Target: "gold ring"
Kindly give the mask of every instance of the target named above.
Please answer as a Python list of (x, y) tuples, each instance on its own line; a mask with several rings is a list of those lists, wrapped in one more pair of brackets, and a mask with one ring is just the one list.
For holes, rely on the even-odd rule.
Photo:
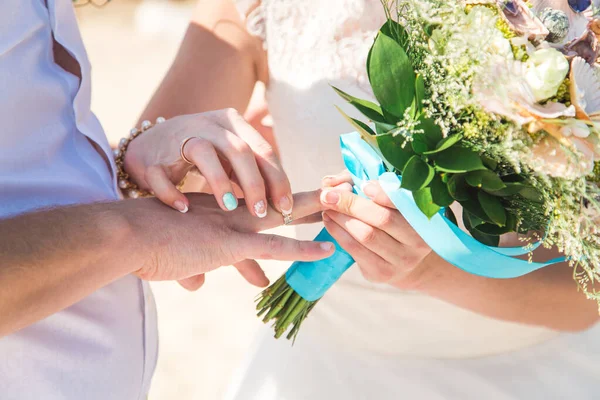
[(184, 148), (185, 146), (188, 142), (197, 137), (188, 137), (181, 142), (180, 151), (180, 155), (183, 160), (187, 163), (191, 165), (194, 165), (194, 163), (187, 158), (184, 153)]
[(284, 221), (284, 225), (288, 225), (292, 223), (293, 221), (293, 219), (292, 214), (284, 214), (286, 213), (282, 214)]

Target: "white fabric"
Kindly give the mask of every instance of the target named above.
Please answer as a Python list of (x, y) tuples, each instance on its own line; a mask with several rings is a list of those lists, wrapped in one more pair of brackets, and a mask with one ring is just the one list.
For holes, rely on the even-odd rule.
[[(100, 124), (90, 109), (90, 65), (79, 33), (71, 0), (49, 0), (46, 7), (44, 0), (1, 0), (0, 5), (0, 135), (0, 219), (44, 207), (115, 200), (119, 199), (110, 147)], [(5, 400), (40, 400), (68, 399), (129, 400), (146, 397), (157, 356), (157, 337), (155, 307), (149, 286), (133, 276), (128, 276), (101, 289), (74, 305), (12, 335), (0, 339), (0, 399)], [(59, 67), (53, 59), (53, 36), (81, 66), (82, 80)]]
[[(592, 333), (600, 331), (600, 326), (579, 335), (562, 335), (548, 329), (495, 320), (418, 293), (404, 292), (386, 285), (371, 284), (363, 279), (357, 268), (351, 268), (320, 302), (303, 326), (295, 347), (290, 350), (288, 342), (276, 343), (266, 329), (230, 391), (228, 398), (238, 400), (286, 400), (343, 398), (347, 399), (448, 398), (454, 399), (473, 398), (499, 399), (516, 398), (556, 398), (558, 385), (566, 382), (589, 394), (600, 373), (592, 369), (592, 363), (600, 357), (600, 346)], [(319, 186), (322, 176), (342, 171), (343, 167), (339, 150), (339, 136), (352, 128), (334, 109), (336, 104), (352, 115), (358, 116), (328, 85), (334, 85), (358, 97), (372, 98), (365, 69), (366, 56), (376, 32), (385, 20), (380, 0), (237, 0), (251, 32), (260, 32), (269, 56), (270, 80), (267, 96), (283, 161), (295, 191), (311, 190)], [(297, 237), (311, 239), (321, 227), (297, 227)], [(537, 379), (524, 380), (512, 385), (503, 385), (506, 377), (534, 377), (543, 375), (543, 387)], [(557, 375), (559, 371), (566, 374), (564, 380)]]

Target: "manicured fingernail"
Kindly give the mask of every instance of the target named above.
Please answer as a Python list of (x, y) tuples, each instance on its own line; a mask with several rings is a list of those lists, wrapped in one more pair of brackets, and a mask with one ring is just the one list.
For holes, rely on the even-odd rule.
[(181, 201), (178, 200), (174, 202), (174, 206), (176, 209), (182, 213), (187, 213), (188, 211), (188, 206), (184, 203)]
[(322, 192), (321, 196), (321, 200), (326, 203), (329, 204), (333, 205), (337, 204), (340, 198), (339, 193), (336, 192), (332, 190), (328, 191), (326, 191)]
[(326, 214), (328, 213), (324, 212), (323, 211), (322, 216), (323, 221), (331, 221), (331, 218)]
[(362, 188), (364, 194), (370, 198), (371, 198), (375, 197), (377, 192), (376, 187), (377, 186), (373, 183), (369, 182)]
[(325, 251), (329, 251), (333, 248), (333, 244), (329, 242), (322, 242), (324, 243), (320, 243), (320, 248)]
[(280, 200), (279, 205), (282, 213), (285, 214), (291, 214), (292, 212), (292, 203), (289, 197), (285, 196)]
[(335, 177), (331, 175), (327, 175), (322, 178), (322, 185), (326, 186), (330, 185), (330, 181)]
[(266, 217), (267, 213), (267, 209), (264, 201), (262, 200), (261, 200), (256, 203), (255, 204), (253, 208), (257, 217), (262, 218)]
[(236, 209), (238, 205), (238, 202), (236, 197), (230, 192), (229, 192), (225, 194), (224, 194), (222, 199), (224, 205), (227, 210), (231, 211)]

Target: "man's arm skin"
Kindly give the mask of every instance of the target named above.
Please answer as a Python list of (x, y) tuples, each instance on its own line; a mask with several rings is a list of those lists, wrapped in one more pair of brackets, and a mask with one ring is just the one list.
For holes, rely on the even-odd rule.
[[(272, 209), (264, 220), (254, 217), (242, 207), (233, 212), (222, 211), (212, 197), (207, 195), (190, 195), (191, 208), (188, 214), (182, 214), (161, 204), (155, 199), (142, 199), (59, 208), (27, 214), (0, 221), (0, 337), (18, 330), (69, 306), (102, 287), (130, 273), (135, 273), (146, 280), (176, 280), (197, 276), (223, 266), (254, 258), (271, 258), (285, 260), (322, 258), (332, 254), (332, 249), (325, 245), (254, 233), (258, 231), (275, 227), (282, 223), (281, 215)], [(300, 218), (314, 214), (321, 209), (316, 192), (296, 195), (295, 217)], [(250, 282), (259, 282), (266, 279), (259, 267), (246, 264), (246, 270), (240, 271)]]

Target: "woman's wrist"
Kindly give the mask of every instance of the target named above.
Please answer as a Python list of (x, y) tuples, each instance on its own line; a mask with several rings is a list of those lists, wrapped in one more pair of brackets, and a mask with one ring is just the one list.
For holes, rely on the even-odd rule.
[[(144, 187), (144, 183), (137, 180), (132, 179), (132, 176), (140, 176), (136, 172), (136, 166), (140, 163), (134, 157), (135, 152), (129, 151), (131, 145), (135, 146), (135, 139), (155, 125), (146, 119), (141, 124), (140, 128), (132, 128), (128, 137), (122, 138), (119, 143), (118, 148), (114, 150), (115, 161), (117, 168), (117, 175), (119, 187), (127, 197), (135, 198), (140, 197), (146, 197), (152, 194), (140, 188)], [(158, 117), (155, 124), (160, 124), (165, 122), (165, 118)]]
[(439, 257), (435, 252), (431, 251), (418, 265), (405, 275), (403, 277), (392, 283), (392, 286), (402, 290), (421, 292), (426, 293), (433, 284), (438, 280), (446, 273), (441, 270), (448, 270), (455, 267), (450, 265), (444, 260)]

